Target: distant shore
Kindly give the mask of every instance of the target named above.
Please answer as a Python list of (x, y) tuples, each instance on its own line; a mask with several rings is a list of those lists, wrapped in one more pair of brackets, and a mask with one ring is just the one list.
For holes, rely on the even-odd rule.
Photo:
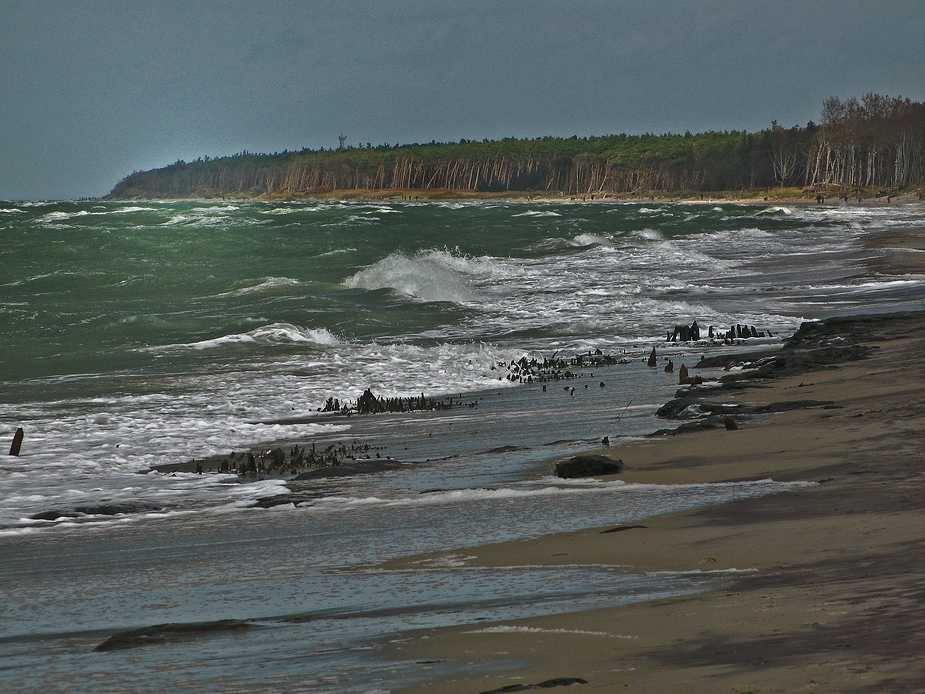
[[(208, 202), (234, 201), (297, 202), (341, 201), (346, 202), (447, 202), (489, 201), (527, 203), (648, 203), (711, 204), (729, 203), (738, 204), (861, 206), (921, 203), (925, 200), (925, 189), (915, 187), (893, 194), (873, 188), (862, 192), (859, 201), (857, 193), (847, 193), (831, 188), (818, 191), (802, 188), (778, 188), (729, 191), (695, 192), (677, 192), (655, 191), (631, 193), (613, 193), (603, 192), (579, 194), (522, 191), (482, 192), (463, 190), (384, 189), (380, 190), (364, 189), (335, 190), (313, 193), (249, 195), (245, 193), (220, 196), (154, 198), (150, 200), (186, 200)], [(103, 199), (142, 202), (149, 199), (140, 197), (108, 197)]]

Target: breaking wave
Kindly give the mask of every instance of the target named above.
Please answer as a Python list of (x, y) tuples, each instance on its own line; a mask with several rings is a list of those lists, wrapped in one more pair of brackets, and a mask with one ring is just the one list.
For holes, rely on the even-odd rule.
[(446, 251), (429, 250), (419, 252), (411, 256), (398, 252), (390, 254), (381, 260), (345, 279), (344, 283), (347, 287), (371, 290), (382, 289), (391, 289), (403, 295), (426, 301), (446, 301), (456, 303), (467, 303), (477, 299), (477, 291), (473, 286), (470, 278), (491, 273), (489, 261), (469, 258)]
[(243, 333), (232, 334), (206, 340), (190, 343), (182, 343), (146, 348), (142, 351), (151, 351), (155, 352), (190, 349), (202, 350), (220, 347), (225, 345), (245, 343), (265, 345), (303, 343), (326, 346), (340, 344), (340, 340), (326, 329), (307, 329), (285, 323), (274, 323)]

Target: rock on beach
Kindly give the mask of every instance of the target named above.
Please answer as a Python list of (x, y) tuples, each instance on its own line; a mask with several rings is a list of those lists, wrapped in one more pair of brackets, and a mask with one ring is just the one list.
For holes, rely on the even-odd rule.
[(557, 477), (567, 479), (616, 474), (622, 472), (625, 466), (622, 460), (615, 460), (602, 455), (587, 454), (572, 457), (557, 464), (555, 470)]

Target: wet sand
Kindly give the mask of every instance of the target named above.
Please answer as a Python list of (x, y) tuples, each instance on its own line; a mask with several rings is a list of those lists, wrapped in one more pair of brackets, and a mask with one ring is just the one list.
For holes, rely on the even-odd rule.
[[(451, 555), (473, 566), (601, 564), (625, 567), (628, 572), (717, 571), (717, 589), (688, 597), (489, 625), (428, 631), (389, 645), (388, 656), (417, 661), (442, 661), (465, 672), (406, 691), (475, 693), (563, 677), (579, 677), (588, 683), (571, 685), (569, 692), (758, 692), (925, 692), (925, 488), (925, 356), (925, 312), (844, 322), (836, 331), (850, 336), (837, 344), (857, 340), (874, 347), (869, 358), (833, 367), (769, 379), (758, 387), (721, 394), (722, 402), (766, 403), (796, 400), (832, 401), (835, 406), (820, 406), (741, 421), (737, 430), (711, 430), (665, 436), (598, 451), (623, 460), (628, 469), (617, 477), (628, 482), (667, 484), (763, 479), (816, 482), (797, 491), (642, 521), (644, 527), (600, 528), (472, 549)], [(401, 561), (410, 567), (433, 556)]]

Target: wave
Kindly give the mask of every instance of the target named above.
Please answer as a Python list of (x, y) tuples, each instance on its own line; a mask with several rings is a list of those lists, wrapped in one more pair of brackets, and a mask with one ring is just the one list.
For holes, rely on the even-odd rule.
[[(239, 211), (238, 207), (228, 205), (219, 207), (201, 207), (177, 213), (159, 226), (183, 226), (196, 228), (203, 227), (212, 227), (230, 223), (233, 218), (229, 213)], [(256, 219), (251, 224), (260, 225), (265, 222)]]
[(561, 217), (561, 214), (553, 211), (546, 211), (530, 210), (525, 212), (512, 215), (512, 217)]
[(215, 348), (231, 344), (238, 344), (245, 343), (265, 345), (304, 343), (324, 346), (341, 344), (340, 340), (326, 329), (307, 329), (285, 323), (274, 323), (243, 333), (237, 333), (191, 343), (180, 343), (144, 348), (140, 351), (157, 352), (190, 349), (202, 350)]
[(643, 229), (631, 232), (631, 235), (647, 241), (663, 241), (664, 239), (663, 235), (658, 231), (650, 228)]
[(791, 215), (793, 214), (792, 210), (786, 207), (782, 206), (775, 206), (764, 209), (758, 212), (757, 215), (775, 215), (780, 216)]
[(92, 212), (89, 214), (100, 215), (113, 215), (133, 213), (137, 212), (158, 211), (156, 208), (146, 207), (129, 206), (127, 207), (114, 210), (109, 210), (96, 212)]
[(129, 214), (137, 212), (156, 211), (155, 208), (132, 206), (111, 210), (82, 210), (70, 212), (62, 211), (56, 211), (50, 212), (44, 215), (37, 220), (39, 224), (51, 224), (58, 223), (72, 219), (83, 217), (120, 215)]
[(77, 217), (89, 216), (91, 213), (86, 210), (81, 210), (76, 212), (72, 212), (56, 211), (50, 212), (44, 215), (36, 221), (40, 224), (50, 224), (67, 220)]
[(239, 296), (273, 290), (282, 287), (286, 287), (297, 286), (301, 284), (298, 280), (284, 277), (270, 277), (265, 279), (258, 284), (214, 295), (216, 297), (228, 297)]
[(584, 247), (596, 245), (607, 246), (612, 246), (613, 244), (612, 240), (604, 236), (588, 233), (583, 233), (574, 237), (569, 243), (571, 246)]
[(347, 287), (371, 290), (390, 289), (407, 296), (426, 301), (446, 301), (456, 303), (466, 303), (477, 299), (477, 292), (470, 282), (470, 276), (490, 274), (491, 266), (487, 260), (474, 259), (444, 251), (429, 250), (409, 256), (399, 252), (393, 253), (374, 264), (345, 279), (343, 283)]
[(344, 248), (340, 249), (336, 249), (326, 252), (318, 254), (313, 257), (318, 258), (325, 257), (339, 254), (344, 253), (352, 253), (357, 252), (357, 248)]
[(753, 481), (662, 485), (652, 484), (630, 483), (621, 480), (607, 481), (594, 481), (582, 484), (552, 484), (530, 488), (505, 487), (501, 488), (469, 488), (423, 493), (413, 496), (395, 498), (330, 496), (302, 504), (316, 510), (338, 510), (346, 508), (377, 506), (397, 507), (404, 506), (426, 506), (474, 502), (485, 502), (546, 497), (612, 493), (616, 491), (623, 493), (656, 493), (686, 490), (693, 490), (708, 493), (712, 490), (738, 489), (755, 491), (764, 489), (776, 491), (814, 485), (812, 482), (778, 482), (767, 478)]

